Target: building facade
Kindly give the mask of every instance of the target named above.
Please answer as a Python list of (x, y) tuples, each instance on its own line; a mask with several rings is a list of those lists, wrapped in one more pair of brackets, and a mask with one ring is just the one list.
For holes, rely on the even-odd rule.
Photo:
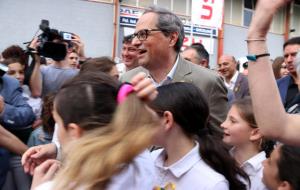
[[(218, 56), (224, 53), (233, 55), (237, 58), (244, 57), (247, 53), (245, 40), (248, 28), (255, 8), (256, 0), (224, 0), (224, 15), (222, 29), (208, 27), (204, 25), (195, 25), (191, 22), (192, 8), (192, 0), (62, 0), (13, 0), (1, 0), (0, 3), (0, 32), (1, 41), (0, 44), (0, 52), (9, 45), (16, 44), (24, 46), (23, 43), (32, 39), (37, 30), (41, 20), (46, 19), (50, 21), (50, 27), (69, 32), (73, 32), (80, 35), (85, 44), (87, 56), (111, 56), (119, 60), (123, 36), (128, 34), (133, 33), (136, 22), (146, 7), (153, 5), (161, 6), (170, 10), (179, 16), (185, 25), (185, 32), (184, 47), (194, 42), (202, 42), (210, 54), (211, 68), (215, 68)], [(268, 37), (269, 50), (272, 58), (282, 55), (282, 45), (284, 41), (290, 37), (296, 36), (300, 36), (300, 0), (296, 0), (290, 5), (280, 10), (276, 15), (272, 24)], [(216, 0), (211, 2), (219, 3)]]

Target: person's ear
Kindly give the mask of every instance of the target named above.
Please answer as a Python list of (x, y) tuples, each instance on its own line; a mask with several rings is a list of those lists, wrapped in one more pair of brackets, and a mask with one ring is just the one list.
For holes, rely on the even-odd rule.
[(281, 181), (277, 189), (280, 190), (293, 190), (293, 188), (290, 184), (290, 183), (286, 181), (282, 181), (282, 183)]
[(169, 47), (174, 47), (178, 40), (179, 34), (178, 32), (174, 32), (170, 33), (170, 34), (169, 38), (170, 36), (170, 40)]
[(67, 131), (69, 135), (71, 138), (72, 139), (78, 139), (82, 136), (83, 132), (83, 130), (84, 129), (80, 128), (80, 126), (74, 123), (70, 123), (69, 125), (68, 123), (67, 129), (68, 129)]
[(208, 66), (209, 64), (207, 59), (203, 59), (200, 61), (200, 65), (204, 67), (208, 68)]
[(260, 132), (259, 128), (254, 128), (256, 129), (252, 129), (249, 139), (251, 141), (256, 141), (262, 138), (262, 136)]
[(174, 121), (173, 114), (169, 111), (165, 111), (163, 115), (163, 125), (165, 130), (168, 131), (172, 128)]

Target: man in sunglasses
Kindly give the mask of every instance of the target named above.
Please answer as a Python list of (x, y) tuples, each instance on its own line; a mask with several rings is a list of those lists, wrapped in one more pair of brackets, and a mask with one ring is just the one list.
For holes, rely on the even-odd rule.
[(221, 132), (220, 126), (221, 122), (225, 119), (227, 111), (227, 91), (221, 78), (214, 72), (185, 60), (179, 54), (183, 43), (184, 35), (184, 28), (182, 22), (176, 15), (165, 9), (157, 7), (149, 7), (139, 19), (136, 26), (135, 32), (133, 35), (132, 44), (137, 48), (138, 54), (138, 63), (140, 66), (124, 74), (120, 80), (128, 82), (136, 73), (143, 71), (146, 72), (156, 86), (167, 84), (171, 82), (177, 82), (181, 81), (193, 83), (201, 89), (207, 98), (211, 114), (211, 125), (215, 131)]

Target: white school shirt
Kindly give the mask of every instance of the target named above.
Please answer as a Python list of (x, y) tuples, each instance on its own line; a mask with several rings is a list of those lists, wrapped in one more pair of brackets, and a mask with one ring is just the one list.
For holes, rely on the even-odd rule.
[[(140, 154), (127, 166), (118, 174), (115, 176), (113, 176), (111, 180), (106, 189), (109, 190), (122, 190), (126, 189), (131, 190), (152, 190), (154, 186), (154, 164), (152, 159), (148, 150), (146, 150)], [(33, 190), (52, 190), (53, 188), (53, 181), (49, 181), (40, 185)], [(83, 185), (79, 187), (75, 187), (75, 190), (85, 190), (84, 185), (83, 183)]]
[(268, 189), (264, 184), (262, 181), (263, 169), (263, 167), (262, 162), (266, 159), (266, 155), (264, 151), (261, 151), (261, 152), (252, 157), (246, 161), (241, 165), (241, 167), (249, 176), (251, 182), (251, 186), (247, 185), (247, 189), (252, 190), (268, 190)]
[(168, 183), (172, 183), (176, 185), (176, 190), (182, 190), (186, 189), (193, 190), (228, 190), (229, 188), (228, 182), (223, 175), (219, 174), (203, 161), (199, 154), (199, 144), (197, 143), (195, 147), (183, 157), (175, 163), (170, 166), (166, 167), (164, 165), (165, 151), (161, 149), (152, 152), (151, 155), (154, 160), (155, 170), (155, 182), (154, 180), (156, 186), (165, 187)]

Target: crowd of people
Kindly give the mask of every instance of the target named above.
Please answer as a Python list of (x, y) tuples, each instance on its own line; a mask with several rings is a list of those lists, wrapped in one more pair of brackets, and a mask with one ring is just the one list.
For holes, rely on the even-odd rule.
[[(283, 44), (283, 55), (275, 55), (276, 59), (271, 60), (266, 43), (266, 37), (273, 18), (278, 9), (288, 4), (291, 0), (258, 0), (245, 43), (248, 49), (248, 63), (240, 64), (233, 55), (224, 54), (219, 57), (216, 70), (211, 69), (209, 55), (202, 43), (195, 43), (183, 50), (184, 26), (179, 18), (172, 12), (156, 6), (147, 8), (138, 20), (134, 33), (124, 37), (121, 56), (123, 62), (116, 64), (111, 57), (85, 57), (84, 43), (76, 33), (68, 41), (58, 34), (53, 34), (48, 38), (50, 46), (57, 49), (46, 53), (41, 47), (47, 47), (39, 37), (34, 38), (25, 50), (16, 44), (8, 47), (1, 52), (0, 82), (0, 188), (4, 190), (62, 190), (75, 189), (94, 190), (103, 189), (118, 190), (122, 189), (169, 190), (195, 189), (228, 190), (275, 190), (279, 189), (294, 190), (300, 189), (300, 115), (300, 97), (299, 93), (300, 57), (300, 37), (291, 38)], [(248, 71), (243, 73), (238, 72), (241, 66)], [(56, 51), (60, 55), (52, 55)]]

